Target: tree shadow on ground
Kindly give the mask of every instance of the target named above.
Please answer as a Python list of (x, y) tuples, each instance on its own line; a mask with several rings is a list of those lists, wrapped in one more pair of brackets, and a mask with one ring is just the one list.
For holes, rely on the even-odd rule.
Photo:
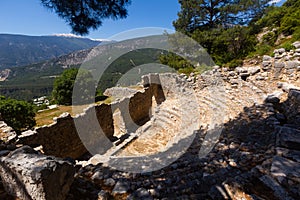
[[(79, 193), (82, 195), (73, 195), (73, 199), (79, 199), (84, 196), (90, 199), (98, 199), (90, 195), (104, 190), (116, 199), (143, 199), (147, 198), (186, 199), (229, 199), (234, 197), (238, 198), (269, 199), (279, 199), (274, 189), (264, 183), (261, 177), (268, 178), (273, 158), (276, 154), (275, 150), (276, 144), (276, 127), (281, 126), (291, 126), (300, 129), (300, 126), (294, 121), (290, 121), (284, 111), (292, 110), (296, 110), (295, 105), (289, 104), (289, 98), (286, 102), (274, 104), (266, 103), (249, 107), (245, 107), (243, 112), (235, 118), (215, 129), (223, 128), (222, 133), (217, 143), (212, 150), (204, 158), (199, 158), (199, 153), (204, 139), (206, 138), (207, 130), (201, 129), (197, 131), (193, 142), (186, 152), (176, 161), (160, 170), (152, 172), (134, 174), (119, 171), (106, 167), (101, 164), (94, 166), (90, 165), (80, 169), (71, 190), (70, 195)], [(299, 185), (282, 185), (282, 188), (292, 197), (296, 199), (300, 197), (296, 191)], [(89, 183), (90, 186), (83, 191), (78, 188), (78, 180), (83, 180)], [(122, 185), (124, 194), (113, 193), (117, 185)], [(114, 184), (108, 185), (107, 180), (111, 178), (114, 180)]]

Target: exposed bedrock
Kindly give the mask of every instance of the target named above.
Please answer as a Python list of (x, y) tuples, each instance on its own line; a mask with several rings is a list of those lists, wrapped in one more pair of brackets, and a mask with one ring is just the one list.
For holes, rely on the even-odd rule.
[(7, 156), (0, 158), (0, 174), (4, 187), (9, 194), (23, 200), (64, 200), (68, 193), (74, 178), (75, 168), (68, 162), (57, 158), (39, 154), (29, 147), (25, 146), (23, 147), (11, 152)]

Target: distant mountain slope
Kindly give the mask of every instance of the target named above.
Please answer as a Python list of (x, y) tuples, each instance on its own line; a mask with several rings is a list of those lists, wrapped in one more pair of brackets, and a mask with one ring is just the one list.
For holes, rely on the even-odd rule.
[(16, 66), (21, 66), (39, 62), (47, 60), (61, 56), (76, 51), (91, 48), (101, 43), (100, 41), (96, 41), (86, 38), (73, 37), (57, 36), (32, 36), (18, 35), (4, 34), (0, 34), (0, 69), (9, 68)]
[[(52, 90), (54, 79), (62, 73), (65, 69), (73, 67), (79, 67), (84, 62), (90, 63), (90, 70), (93, 71), (95, 67), (101, 67), (106, 62), (106, 58), (101, 55), (113, 48), (116, 54), (124, 49), (131, 50), (136, 45), (140, 44), (141, 42), (146, 43), (156, 44), (155, 46), (163, 45), (167, 38), (162, 39), (159, 37), (152, 36), (154, 37), (146, 37), (138, 39), (121, 41), (122, 42), (111, 42), (100, 45), (95, 48), (83, 50), (75, 52), (45, 61), (24, 66), (16, 67), (11, 67), (9, 71), (0, 69), (0, 79), (2, 71), (4, 81), (0, 81), (0, 94), (9, 97), (18, 99), (29, 100), (41, 96), (50, 95)], [(140, 50), (132, 51), (120, 57), (111, 64), (107, 70), (105, 70), (101, 80), (99, 80), (100, 88), (103, 92), (106, 88), (114, 86), (119, 79), (133, 67), (148, 63), (159, 63), (159, 55), (161, 55), (162, 50), (150, 49)]]

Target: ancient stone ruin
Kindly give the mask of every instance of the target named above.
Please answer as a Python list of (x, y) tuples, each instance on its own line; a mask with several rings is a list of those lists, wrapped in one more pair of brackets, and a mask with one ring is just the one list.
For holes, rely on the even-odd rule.
[[(300, 55), (300, 41), (293, 44), (297, 50), (287, 52), (283, 49), (275, 50), (274, 57), (264, 56), (261, 62), (253, 60), (234, 70), (223, 69), (217, 66), (201, 75), (151, 74), (143, 77), (142, 84), (135, 88), (111, 88), (105, 93), (116, 98), (109, 104), (93, 105), (76, 115), (64, 114), (54, 120), (53, 124), (22, 133), (15, 141), (3, 143), (1, 147), (0, 173), (5, 191), (0, 194), (6, 197), (16, 196), (22, 199), (178, 199), (300, 199), (300, 193)], [(95, 115), (100, 128), (92, 126)], [(82, 137), (81, 131), (87, 134)]]

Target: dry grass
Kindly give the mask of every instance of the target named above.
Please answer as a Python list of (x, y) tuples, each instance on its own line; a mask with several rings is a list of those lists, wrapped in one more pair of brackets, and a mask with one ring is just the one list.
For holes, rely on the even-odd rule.
[[(45, 126), (43, 125), (48, 125), (54, 122), (53, 119), (54, 117), (58, 117), (63, 113), (67, 112), (71, 114), (71, 116), (76, 116), (74, 115), (82, 113), (84, 109), (88, 107), (90, 105), (83, 105), (77, 106), (72, 108), (72, 106), (64, 106), (62, 105), (58, 107), (50, 110), (45, 110), (37, 113), (35, 117), (36, 123), (36, 127)], [(107, 98), (106, 100), (97, 102), (96, 104), (109, 104), (112, 102), (112, 98)]]
[(60, 106), (56, 108), (49, 110), (45, 110), (37, 113), (35, 117), (36, 123), (36, 127), (39, 127), (44, 125), (48, 125), (54, 122), (53, 118), (55, 117), (59, 117), (62, 114), (66, 112), (71, 114), (71, 116), (76, 116), (74, 115), (82, 113), (84, 109), (88, 107), (90, 105), (82, 105), (80, 106), (73, 107), (71, 106)]
[(37, 113), (35, 118), (36, 122), (36, 126), (39, 127), (39, 126), (48, 125), (54, 122), (53, 119), (54, 117), (58, 117), (59, 116), (63, 113), (67, 112), (72, 114), (72, 106), (58, 106), (60, 107), (49, 110), (42, 111)]

